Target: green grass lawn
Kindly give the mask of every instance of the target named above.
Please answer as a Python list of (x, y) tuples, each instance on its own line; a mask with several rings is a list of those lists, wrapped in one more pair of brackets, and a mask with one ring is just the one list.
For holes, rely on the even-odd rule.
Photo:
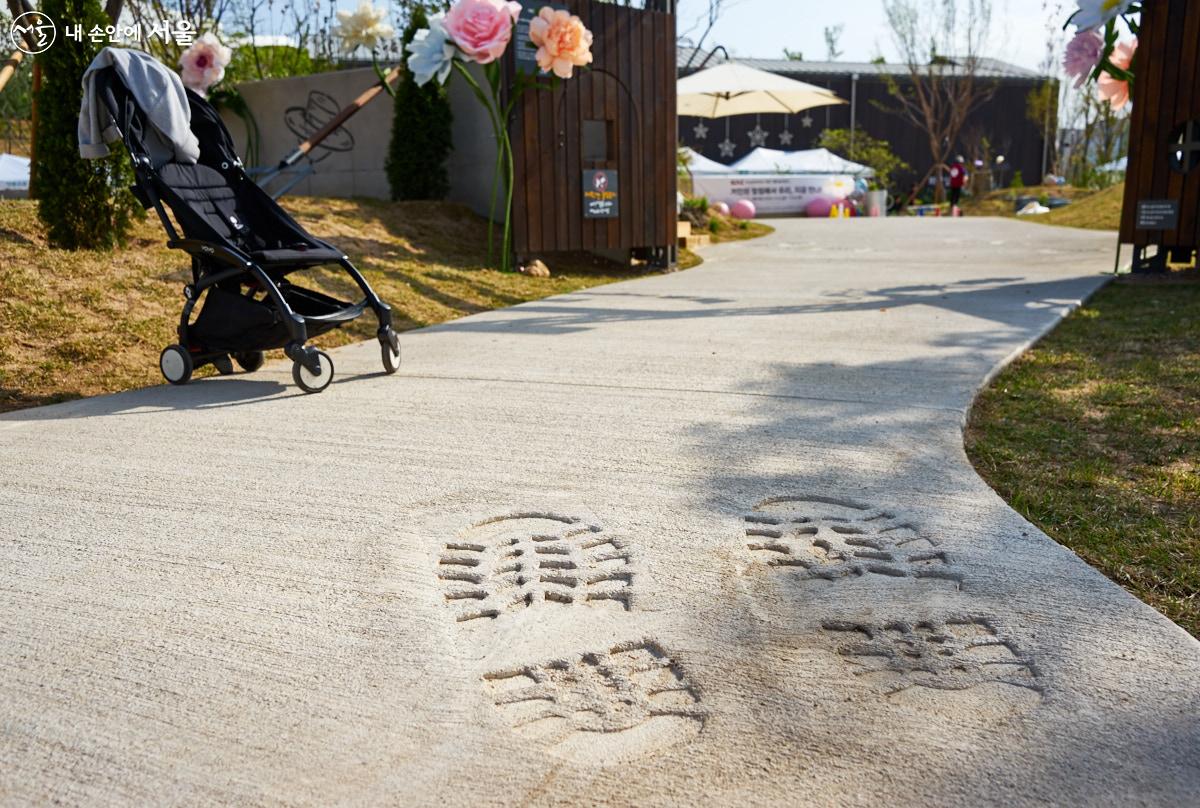
[(970, 417), (966, 449), (980, 474), (1020, 513), (1120, 584), (1200, 638), (1200, 282), (1180, 282), (1117, 282), (1107, 287), (1005, 371), (980, 396)]

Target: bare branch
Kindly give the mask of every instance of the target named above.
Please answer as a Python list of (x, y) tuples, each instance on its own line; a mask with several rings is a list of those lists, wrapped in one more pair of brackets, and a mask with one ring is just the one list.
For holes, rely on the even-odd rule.
[(942, 174), (967, 119), (995, 93), (995, 83), (982, 80), (979, 76), (983, 52), (989, 43), (992, 17), (992, 0), (883, 0), (884, 10), (894, 45), (906, 68), (905, 83), (887, 76), (889, 93), (896, 103), (889, 111), (906, 120), (926, 136), (932, 164), (922, 183), (936, 174), (938, 199), (942, 192)]
[[(693, 49), (684, 68), (689, 68), (698, 54), (702, 51), (705, 43), (724, 13), (745, 0), (708, 0), (708, 7), (706, 12), (698, 16), (689, 27), (677, 36), (677, 44), (689, 44)], [(701, 31), (698, 38), (692, 39), (692, 35), (697, 30)]]

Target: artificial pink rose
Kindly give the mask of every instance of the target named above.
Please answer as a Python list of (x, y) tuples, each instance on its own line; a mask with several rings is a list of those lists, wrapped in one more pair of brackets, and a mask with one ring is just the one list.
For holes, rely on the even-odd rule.
[[(1128, 81), (1116, 78), (1105, 71), (1100, 74), (1097, 84), (1097, 92), (1100, 99), (1108, 101), (1114, 110), (1122, 110), (1130, 100), (1130, 89)], [(1109, 58), (1112, 65), (1122, 70), (1128, 70), (1131, 66), (1138, 43), (1136, 38), (1129, 42), (1118, 43)]]
[(559, 78), (568, 79), (572, 77), (574, 67), (581, 67), (591, 63), (593, 58), (590, 50), (594, 37), (578, 17), (566, 11), (543, 7), (530, 24), (530, 38), (537, 47), (536, 60), (543, 73), (553, 71)]
[(521, 10), (520, 3), (501, 0), (458, 0), (444, 18), (443, 27), (459, 50), (470, 60), (483, 64), (487, 64), (499, 58), (505, 51), (511, 39), (513, 26)]
[(198, 37), (195, 41), (180, 57), (181, 77), (185, 86), (200, 94), (204, 95), (210, 87), (223, 79), (226, 67), (230, 62), (232, 54), (230, 48), (226, 47), (212, 33), (206, 33)]

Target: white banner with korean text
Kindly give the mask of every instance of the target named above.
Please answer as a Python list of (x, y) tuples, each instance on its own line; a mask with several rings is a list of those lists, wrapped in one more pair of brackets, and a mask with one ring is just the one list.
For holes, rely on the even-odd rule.
[(822, 198), (839, 201), (851, 196), (855, 187), (855, 178), (850, 175), (752, 174), (735, 174), (715, 175), (695, 174), (693, 178), (694, 195), (706, 197), (710, 203), (725, 202), (731, 205), (739, 200), (746, 199), (754, 203), (758, 214), (802, 214), (808, 204), (815, 199)]

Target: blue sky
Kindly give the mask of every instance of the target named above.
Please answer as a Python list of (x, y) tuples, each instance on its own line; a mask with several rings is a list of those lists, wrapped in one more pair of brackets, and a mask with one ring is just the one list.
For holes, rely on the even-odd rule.
[[(709, 40), (713, 44), (722, 44), (734, 55), (771, 58), (782, 57), (784, 48), (802, 52), (807, 59), (820, 60), (826, 58), (823, 28), (844, 23), (845, 29), (840, 42), (843, 60), (867, 61), (879, 55), (891, 59), (895, 57), (882, 10), (882, 0), (725, 0), (731, 4)], [(992, 46), (988, 55), (1032, 69), (1038, 68), (1046, 53), (1047, 27), (1052, 21), (1059, 28), (1068, 13), (1058, 10), (1069, 4), (1073, 11), (1075, 4), (1061, 0), (993, 0)], [(708, 8), (708, 0), (679, 0), (678, 23), (681, 34)]]

